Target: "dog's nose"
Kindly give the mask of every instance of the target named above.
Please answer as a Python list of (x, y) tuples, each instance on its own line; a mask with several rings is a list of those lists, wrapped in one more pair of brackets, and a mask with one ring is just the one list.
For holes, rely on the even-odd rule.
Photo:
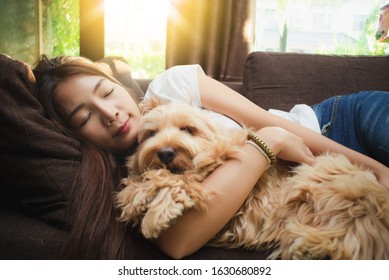
[(158, 157), (161, 161), (162, 163), (167, 164), (171, 163), (174, 160), (176, 153), (175, 149), (174, 149), (170, 147), (162, 147), (157, 153)]

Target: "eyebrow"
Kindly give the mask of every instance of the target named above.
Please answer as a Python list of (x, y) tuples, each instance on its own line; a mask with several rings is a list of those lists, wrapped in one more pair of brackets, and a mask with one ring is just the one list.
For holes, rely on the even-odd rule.
[[(68, 122), (70, 122), (73, 117), (76, 113), (81, 110), (83, 106), (84, 108), (84, 104), (80, 104), (74, 108), (70, 113), (68, 118)], [(102, 78), (100, 79), (99, 79), (95, 86), (93, 90), (93, 94), (97, 94), (96, 93), (100, 87), (102, 83), (102, 82), (106, 79)]]
[(100, 79), (99, 79), (94, 88), (93, 93), (96, 93), (104, 80), (106, 79), (102, 78)]

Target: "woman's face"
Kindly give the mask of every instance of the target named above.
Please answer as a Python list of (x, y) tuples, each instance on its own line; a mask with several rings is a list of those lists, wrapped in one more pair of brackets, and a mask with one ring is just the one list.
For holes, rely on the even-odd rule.
[(105, 78), (99, 76), (81, 75), (72, 76), (59, 84), (55, 98), (55, 104), (59, 107), (59, 112), (64, 120), (75, 134), (89, 142), (94, 144), (99, 147), (109, 150), (115, 153), (122, 152), (136, 142), (137, 135), (140, 121), (140, 112), (136, 103), (126, 89), (119, 85)]

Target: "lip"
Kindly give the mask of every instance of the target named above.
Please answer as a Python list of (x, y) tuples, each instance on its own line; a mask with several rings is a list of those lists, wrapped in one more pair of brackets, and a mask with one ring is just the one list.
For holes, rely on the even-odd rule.
[(129, 119), (127, 119), (118, 129), (114, 135), (112, 136), (114, 137), (122, 135), (129, 131), (130, 126), (129, 123)]

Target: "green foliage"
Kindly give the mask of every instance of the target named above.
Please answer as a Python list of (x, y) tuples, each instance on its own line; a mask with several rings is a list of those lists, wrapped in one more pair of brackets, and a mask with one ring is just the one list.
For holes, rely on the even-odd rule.
[(158, 51), (160, 52), (143, 53), (129, 57), (125, 58), (129, 64), (131, 68), (132, 72), (136, 73), (138, 72), (141, 76), (144, 75), (143, 77), (153, 79), (158, 75), (165, 70), (165, 51)]
[(337, 43), (335, 37), (335, 48), (331, 50), (320, 50), (316, 53), (327, 54), (331, 54), (342, 55), (346, 54), (351, 55), (362, 55), (379, 56), (386, 55), (387, 44), (381, 43), (376, 40), (375, 35), (377, 27), (377, 23), (379, 19), (379, 15), (380, 9), (378, 5), (377, 7), (372, 10), (372, 11), (366, 19), (360, 36), (358, 40), (352, 44), (349, 41), (347, 45), (341, 45)]
[(377, 23), (379, 20), (380, 8), (377, 6), (370, 14), (367, 18), (364, 25), (361, 35), (356, 45), (355, 50), (358, 54), (369, 55), (385, 55), (385, 50), (388, 45), (381, 43), (376, 40), (375, 35), (377, 28)]
[(43, 40), (44, 44), (44, 53), (51, 56), (64, 55), (79, 55), (79, 0), (51, 0), (49, 1), (43, 1), (44, 4), (43, 9), (43, 24), (44, 36)]
[(0, 0), (0, 53), (5, 53), (16, 59), (24, 61), (28, 63), (34, 63), (39, 53), (39, 34), (37, 28), (38, 16), (36, 11), (38, 10), (38, 2), (35, 0), (24, 1), (4, 0)]

